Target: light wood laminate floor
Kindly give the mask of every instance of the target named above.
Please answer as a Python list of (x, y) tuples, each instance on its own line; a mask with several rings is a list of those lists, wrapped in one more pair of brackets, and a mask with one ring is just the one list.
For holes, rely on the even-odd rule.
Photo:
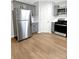
[(16, 39), (12, 39), (11, 42), (11, 53), (12, 51), (11, 55), (11, 59), (66, 59), (67, 55), (67, 39), (64, 37), (59, 36), (54, 34), (45, 33), (41, 33), (39, 34), (33, 34), (33, 36), (31, 38), (24, 40), (20, 42), (17, 42)]

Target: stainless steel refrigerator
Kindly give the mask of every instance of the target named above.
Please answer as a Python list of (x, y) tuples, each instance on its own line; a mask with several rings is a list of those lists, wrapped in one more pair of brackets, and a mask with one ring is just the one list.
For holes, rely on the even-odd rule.
[(31, 10), (19, 9), (15, 9), (15, 13), (16, 17), (15, 16), (16, 20), (16, 24), (17, 36), (18, 41), (28, 38), (32, 36), (32, 31), (31, 18), (31, 14), (32, 16)]

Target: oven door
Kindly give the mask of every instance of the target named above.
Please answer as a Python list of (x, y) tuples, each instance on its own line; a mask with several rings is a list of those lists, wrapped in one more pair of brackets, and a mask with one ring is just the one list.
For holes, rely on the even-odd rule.
[(67, 32), (67, 25), (57, 24), (55, 24), (55, 29), (54, 30), (58, 32), (66, 34)]

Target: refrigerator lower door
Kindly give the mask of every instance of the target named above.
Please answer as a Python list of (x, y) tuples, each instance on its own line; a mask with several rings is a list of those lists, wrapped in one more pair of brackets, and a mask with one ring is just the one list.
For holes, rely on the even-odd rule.
[(18, 41), (22, 40), (31, 36), (31, 23), (30, 25), (29, 21), (18, 21), (17, 24), (17, 30), (18, 34), (17, 32), (18, 40)]

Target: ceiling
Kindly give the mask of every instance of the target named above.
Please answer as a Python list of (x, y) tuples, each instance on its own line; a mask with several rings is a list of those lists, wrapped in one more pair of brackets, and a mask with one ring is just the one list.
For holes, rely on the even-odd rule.
[(65, 1), (68, 1), (66, 0), (17, 0), (15, 1), (25, 2), (23, 3), (33, 4), (38, 1), (51, 1), (57, 3)]

